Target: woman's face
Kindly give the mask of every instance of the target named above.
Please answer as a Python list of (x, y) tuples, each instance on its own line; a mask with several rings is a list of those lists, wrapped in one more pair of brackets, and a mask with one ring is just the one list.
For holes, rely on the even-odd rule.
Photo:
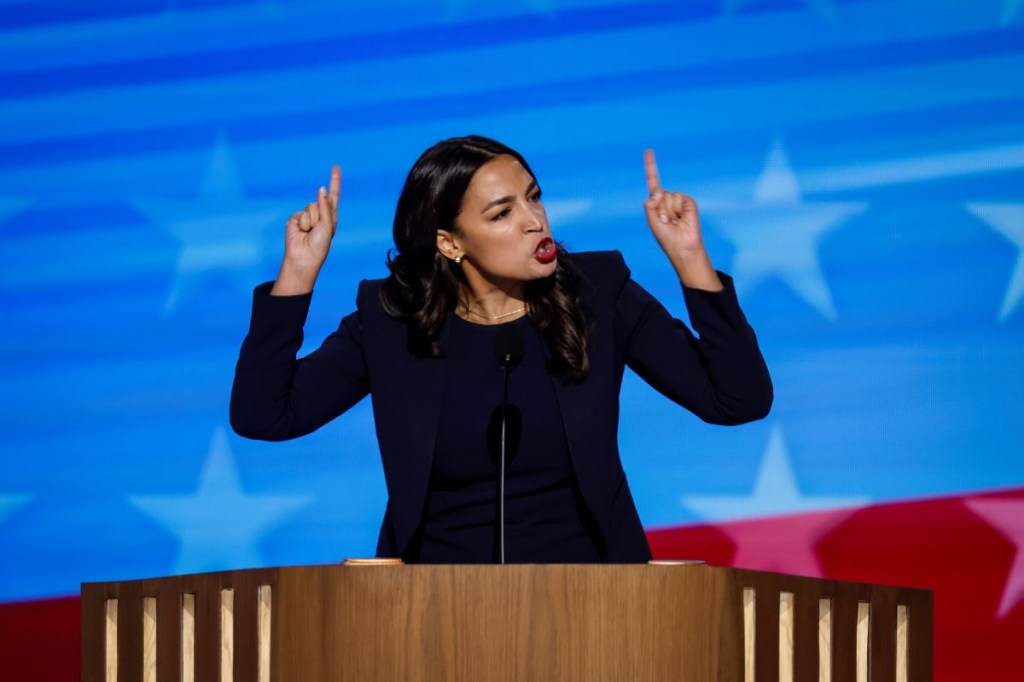
[(501, 155), (487, 162), (476, 171), (465, 193), (456, 222), (457, 231), (438, 230), (438, 248), (448, 259), (462, 255), (462, 270), (472, 291), (477, 295), (495, 287), (510, 293), (520, 290), (524, 282), (550, 276), (557, 269), (556, 248), (552, 238), (539, 187), (528, 171), (513, 156)]

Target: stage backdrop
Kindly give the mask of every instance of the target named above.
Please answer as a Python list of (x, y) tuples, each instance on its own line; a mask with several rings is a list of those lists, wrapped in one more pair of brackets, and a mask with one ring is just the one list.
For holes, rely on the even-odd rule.
[(74, 674), (78, 583), (267, 565), (331, 562), (372, 553), (386, 497), (368, 401), (313, 435), (280, 445), (242, 440), (226, 424), (233, 365), (247, 326), (252, 287), (277, 273), (285, 218), (312, 199), (336, 162), (345, 172), (338, 234), (314, 296), (304, 351), (311, 350), (352, 307), (359, 280), (383, 275), (393, 207), (405, 173), (422, 150), (441, 138), (474, 132), (495, 137), (522, 151), (539, 175), (555, 234), (570, 250), (619, 249), (639, 282), (686, 320), (679, 285), (644, 223), (643, 148), (656, 149), (665, 186), (696, 197), (713, 261), (731, 275), (772, 370), (777, 400), (768, 419), (734, 429), (705, 425), (628, 374), (623, 387), (620, 444), (627, 473), (656, 553), (752, 568), (935, 588), (937, 680), (1010, 680), (1024, 667), (1024, 224), (1024, 9), (1021, 0), (706, 0), (635, 3), (612, 0), (364, 0), (360, 2), (145, 0), (140, 2), (0, 0), (0, 395), (0, 602), (6, 661), (58, 647), (66, 656), (45, 655), (53, 677)]

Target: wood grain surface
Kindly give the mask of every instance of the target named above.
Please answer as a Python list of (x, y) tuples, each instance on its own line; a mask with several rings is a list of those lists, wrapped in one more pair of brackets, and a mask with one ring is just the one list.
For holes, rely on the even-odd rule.
[[(195, 681), (342, 682), (360, 680), (415, 682), (466, 680), (477, 682), (556, 680), (563, 681), (678, 680), (740, 682), (748, 669), (758, 682), (808, 682), (823, 679), (926, 682), (932, 676), (932, 594), (925, 591), (687, 564), (681, 565), (533, 565), (475, 566), (335, 565), (246, 570), (134, 581), (82, 585), (82, 681), (106, 682), (111, 669), (119, 682), (141, 680), (155, 645), (157, 682), (175, 682), (190, 677), (182, 634), (188, 623), (183, 606), (191, 601), (195, 640), (193, 660)], [(857, 642), (858, 609), (868, 616), (858, 668)], [(110, 615), (117, 616), (111, 653), (107, 654), (107, 622)], [(744, 593), (754, 608), (745, 626)]]

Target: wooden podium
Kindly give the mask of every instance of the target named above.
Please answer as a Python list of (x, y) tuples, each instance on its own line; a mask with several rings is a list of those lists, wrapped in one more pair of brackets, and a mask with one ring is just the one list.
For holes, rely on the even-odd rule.
[(348, 564), (232, 571), (133, 581), (82, 584), (82, 680), (89, 682), (198, 682), (457, 681), (724, 681), (827, 680), (837, 682), (923, 681), (932, 679), (932, 596), (930, 591), (825, 580), (692, 564), (590, 566), (586, 565), (426, 566)]

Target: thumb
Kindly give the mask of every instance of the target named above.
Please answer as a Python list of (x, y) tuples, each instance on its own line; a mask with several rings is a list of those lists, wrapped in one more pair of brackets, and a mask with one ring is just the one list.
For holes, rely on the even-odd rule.
[(648, 221), (652, 226), (657, 223), (668, 223), (668, 216), (665, 212), (663, 194), (661, 191), (657, 190), (644, 202), (644, 206)]

